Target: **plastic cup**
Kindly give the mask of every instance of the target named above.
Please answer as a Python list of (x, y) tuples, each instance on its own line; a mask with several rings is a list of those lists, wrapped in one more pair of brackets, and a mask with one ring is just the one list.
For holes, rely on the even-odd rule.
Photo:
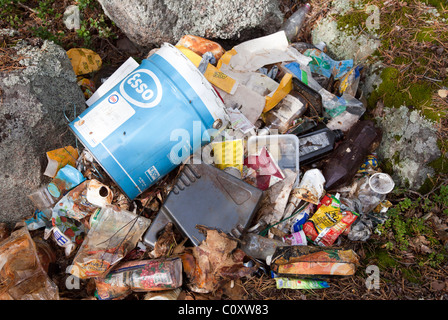
[(385, 173), (375, 173), (370, 177), (369, 181), (369, 185), (371, 189), (375, 192), (379, 194), (386, 194), (390, 193), (393, 189), (395, 185), (395, 184), (391, 176)]

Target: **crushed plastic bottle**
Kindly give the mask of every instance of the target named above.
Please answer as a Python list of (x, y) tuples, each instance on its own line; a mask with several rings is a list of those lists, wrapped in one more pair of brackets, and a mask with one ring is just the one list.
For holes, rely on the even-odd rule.
[(282, 28), (284, 30), (287, 37), (289, 41), (292, 41), (298, 34), (305, 20), (306, 16), (306, 15), (309, 11), (311, 7), (309, 3), (306, 3), (290, 16), (284, 24)]
[(325, 189), (328, 191), (344, 185), (350, 183), (367, 156), (377, 148), (382, 138), (382, 134), (381, 130), (375, 127), (373, 121), (367, 120), (359, 121), (350, 129), (345, 140), (337, 147), (330, 157), (328, 162), (324, 167), (322, 172), (326, 180)]
[(274, 254), (275, 250), (278, 246), (284, 246), (285, 244), (283, 241), (274, 239), (267, 238), (257, 234), (251, 233), (247, 233), (242, 239), (241, 248), (248, 256), (268, 262), (270, 257)]

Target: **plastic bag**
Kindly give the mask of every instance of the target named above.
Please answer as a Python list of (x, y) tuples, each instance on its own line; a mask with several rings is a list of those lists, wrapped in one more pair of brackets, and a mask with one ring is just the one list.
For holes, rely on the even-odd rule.
[(298, 187), (293, 191), (293, 195), (298, 198), (316, 205), (318, 205), (323, 196), (325, 192), (324, 187), (325, 179), (322, 173), (319, 169), (311, 169), (306, 171), (302, 178)]
[[(111, 203), (113, 195), (109, 188), (95, 180), (87, 180), (82, 183), (70, 191), (63, 197), (59, 200), (53, 208), (51, 221), (53, 227), (45, 229), (45, 236), (46, 240), (52, 233), (54, 239), (58, 245), (64, 248), (67, 256), (71, 254), (77, 246), (81, 244), (88, 229), (83, 225), (82, 220), (93, 214), (100, 207)], [(98, 189), (99, 185), (109, 190), (102, 203), (98, 201), (95, 205), (89, 201), (89, 194)], [(90, 195), (90, 199), (96, 198)]]
[(26, 227), (13, 232), (10, 237), (1, 243), (0, 248), (0, 300), (59, 300), (59, 293), (58, 288), (50, 279), (43, 268), (37, 250), (36, 245), (32, 239)]
[(344, 76), (353, 66), (353, 59), (347, 60), (336, 61), (330, 58), (328, 55), (317, 49), (307, 49), (304, 53), (305, 56), (312, 58), (312, 60), (309, 64), (312, 72), (323, 75), (328, 78), (333, 74), (336, 80)]
[(96, 295), (100, 300), (120, 299), (133, 292), (138, 292), (157, 291), (175, 289), (182, 286), (182, 259), (178, 258), (158, 259), (134, 261), (121, 264), (118, 268), (113, 270), (105, 278), (95, 278), (96, 287), (97, 287)]
[(122, 259), (135, 247), (138, 241), (149, 226), (150, 220), (146, 218), (138, 216), (131, 212), (123, 210), (113, 206), (108, 206), (101, 209), (95, 223), (89, 231), (81, 247), (74, 258), (73, 263), (70, 269), (70, 273), (81, 279), (104, 276), (108, 271)]

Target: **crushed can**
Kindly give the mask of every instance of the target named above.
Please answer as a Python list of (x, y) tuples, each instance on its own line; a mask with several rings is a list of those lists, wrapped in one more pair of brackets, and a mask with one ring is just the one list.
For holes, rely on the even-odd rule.
[(90, 152), (95, 159), (130, 200), (134, 199), (179, 165), (184, 160), (211, 140), (210, 130), (217, 129), (229, 122), (223, 102), (214, 89), (192, 62), (175, 47), (167, 43), (143, 61), (140, 65), (70, 123), (69, 126), (75, 135)]

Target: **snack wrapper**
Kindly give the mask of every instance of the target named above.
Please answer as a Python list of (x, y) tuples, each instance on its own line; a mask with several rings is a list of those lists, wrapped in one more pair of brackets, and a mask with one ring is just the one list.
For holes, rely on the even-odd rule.
[(337, 196), (327, 194), (322, 199), (315, 214), (303, 225), (303, 230), (308, 238), (316, 244), (320, 246), (331, 246), (336, 240), (345, 230), (346, 228), (350, 227), (359, 215), (358, 213), (346, 210), (347, 211), (341, 211), (340, 202)]

